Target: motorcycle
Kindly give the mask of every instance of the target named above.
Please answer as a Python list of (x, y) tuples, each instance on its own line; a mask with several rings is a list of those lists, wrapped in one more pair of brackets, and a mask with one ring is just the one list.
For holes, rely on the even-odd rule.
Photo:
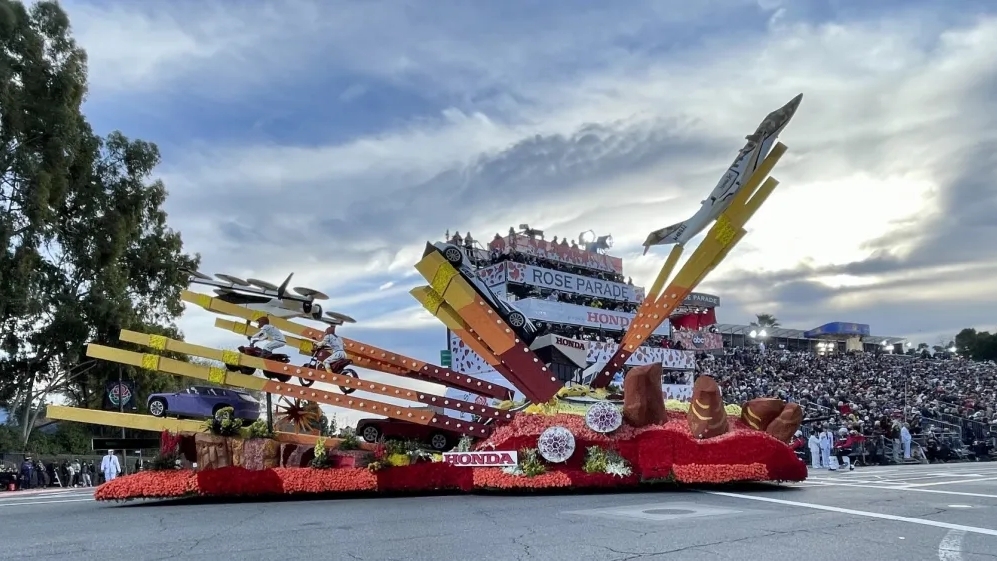
[[(352, 365), (352, 360), (347, 358), (335, 361), (331, 363), (329, 369), (333, 375), (344, 375), (359, 379), (357, 372), (348, 366)], [(330, 353), (324, 349), (319, 349), (313, 353), (309, 362), (304, 365), (305, 368), (316, 370), (326, 370), (322, 362)], [(355, 392), (356, 388), (340, 386), (340, 390), (344, 395), (349, 395)]]
[[(257, 358), (278, 362), (284, 364), (290, 364), (290, 356), (280, 353), (273, 353), (264, 349), (255, 346), (255, 342), (251, 342), (248, 346), (242, 346), (238, 347), (238, 351), (243, 354)], [(263, 374), (266, 378), (278, 380), (283, 383), (287, 383), (291, 380), (292, 376), (263, 370)], [(238, 371), (247, 375), (252, 375), (256, 373), (256, 368), (244, 366), (230, 365), (225, 365), (228, 370), (234, 372)], [(315, 381), (299, 377), (299, 383), (304, 387), (310, 387)]]

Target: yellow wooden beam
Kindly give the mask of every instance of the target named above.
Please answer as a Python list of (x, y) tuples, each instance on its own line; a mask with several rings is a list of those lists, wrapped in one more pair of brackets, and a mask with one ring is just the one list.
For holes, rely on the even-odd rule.
[[(162, 418), (142, 414), (126, 413), (53, 405), (48, 405), (46, 409), (46, 418), (57, 420), (156, 432), (169, 431), (175, 433), (197, 433), (206, 431), (203, 421)], [(314, 445), (320, 437), (315, 435), (292, 433), (277, 431), (273, 437), (280, 442), (307, 445)], [(338, 438), (325, 438), (326, 448), (337, 448), (342, 440)], [(363, 449), (373, 449), (373, 445), (361, 443)]]
[[(224, 368), (200, 366), (155, 355), (139, 353), (93, 344), (87, 346), (87, 356), (100, 359), (209, 381), (215, 383), (270, 393), (296, 399), (302, 399), (386, 417), (422, 425), (428, 425), (473, 436), (483, 436), (490, 433), (491, 427), (476, 422), (466, 422), (444, 415), (437, 415), (434, 411), (387, 404), (379, 401), (349, 396), (333, 392), (270, 380), (228, 371)], [(398, 389), (398, 394), (391, 396), (403, 399), (412, 399), (408, 394), (420, 396), (419, 392), (402, 388), (362, 381), (349, 376), (322, 373), (317, 376), (324, 383), (388, 395)], [(304, 368), (275, 363), (282, 367), (288, 366), (287, 375), (309, 377)], [(456, 404), (451, 400), (440, 397), (441, 405), (449, 407)], [(431, 401), (437, 396), (426, 396), (429, 405), (439, 405)], [(476, 410), (485, 410), (485, 406), (476, 406)], [(281, 374), (281, 370), (267, 369)], [(462, 410), (473, 411), (470, 407)]]
[(150, 370), (160, 371), (192, 378), (205, 380), (215, 383), (235, 386), (257, 391), (268, 391), (266, 386), (267, 380), (251, 376), (229, 372), (223, 368), (203, 366), (168, 358), (153, 354), (139, 353), (90, 343), (87, 347), (87, 356), (112, 362), (134, 366)]
[[(313, 369), (250, 356), (234, 351), (224, 351), (171, 339), (157, 335), (151, 335), (122, 329), (118, 339), (158, 350), (179, 353), (219, 361), (231, 366), (244, 366), (270, 372), (353, 388), (398, 399), (415, 402), (430, 406), (446, 406), (451, 409), (494, 419), (511, 420), (512, 414), (490, 406), (453, 399), (382, 383), (366, 382), (349, 377), (331, 374), (323, 370)], [(188, 372), (193, 372), (183, 366), (193, 366), (188, 363), (173, 361), (180, 364), (167, 364), (165, 368), (182, 369)], [(206, 368), (208, 379), (212, 376), (211, 367), (198, 366), (198, 376), (203, 378)], [(236, 375), (226, 371), (225, 376), (244, 376), (255, 381), (263, 381), (255, 376)], [(236, 382), (246, 383), (247, 381), (234, 378)], [(158, 369), (164, 369), (161, 364)]]
[(452, 330), (462, 330), (467, 329), (466, 323), (449, 304), (444, 301), (441, 295), (437, 293), (429, 286), (419, 286), (411, 290), (410, 294), (447, 327)]
[(204, 432), (204, 426), (203, 421), (162, 418), (149, 415), (85, 409), (81, 408), (53, 405), (48, 405), (46, 409), (46, 417), (50, 419), (117, 427), (158, 432), (167, 431), (176, 433), (185, 432)]

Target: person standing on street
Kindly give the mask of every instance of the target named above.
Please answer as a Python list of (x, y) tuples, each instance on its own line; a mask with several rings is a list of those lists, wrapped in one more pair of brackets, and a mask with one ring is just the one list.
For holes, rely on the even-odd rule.
[(912, 436), (910, 432), (908, 423), (904, 423), (902, 427), (900, 432), (904, 455), (904, 459), (911, 459), (911, 450)]
[(819, 438), (821, 453), (821, 461), (822, 467), (826, 467), (831, 471), (836, 471), (836, 469), (831, 463), (831, 450), (834, 440), (834, 436), (829, 427), (825, 427)]
[(105, 481), (112, 481), (121, 471), (121, 467), (118, 458), (114, 455), (113, 450), (108, 449), (107, 455), (103, 457), (100, 468), (104, 476)]
[(822, 467), (820, 449), (820, 441), (815, 433), (811, 433), (808, 439), (808, 444), (811, 457), (811, 464), (814, 469), (818, 469)]

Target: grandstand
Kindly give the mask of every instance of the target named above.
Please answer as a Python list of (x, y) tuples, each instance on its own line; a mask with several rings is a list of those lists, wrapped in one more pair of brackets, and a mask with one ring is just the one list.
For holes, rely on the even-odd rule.
[[(903, 353), (912, 347), (908, 338), (900, 337), (870, 335), (869, 325), (843, 322), (833, 322), (808, 330), (766, 326), (730, 324), (715, 324), (714, 329), (720, 334), (725, 347), (739, 347), (765, 342), (766, 347), (797, 351), (824, 352), (843, 352), (849, 350), (859, 350), (867, 352), (885, 351), (892, 353)], [(761, 331), (765, 331), (764, 336), (760, 336)]]

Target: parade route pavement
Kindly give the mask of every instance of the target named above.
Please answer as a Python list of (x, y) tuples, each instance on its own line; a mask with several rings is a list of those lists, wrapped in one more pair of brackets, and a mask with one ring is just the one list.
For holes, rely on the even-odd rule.
[(807, 482), (793, 485), (757, 485), (732, 488), (632, 493), (517, 497), (478, 495), (210, 504), (161, 502), (110, 504), (93, 502), (90, 490), (77, 489), (32, 495), (0, 494), (0, 559), (60, 560), (85, 556), (109, 561), (196, 560), (268, 561), (289, 558), (375, 561), (460, 560), (624, 561), (759, 559), (826, 561), (857, 558), (881, 561), (994, 561), (997, 550), (997, 462), (859, 468), (851, 472), (814, 471)]

